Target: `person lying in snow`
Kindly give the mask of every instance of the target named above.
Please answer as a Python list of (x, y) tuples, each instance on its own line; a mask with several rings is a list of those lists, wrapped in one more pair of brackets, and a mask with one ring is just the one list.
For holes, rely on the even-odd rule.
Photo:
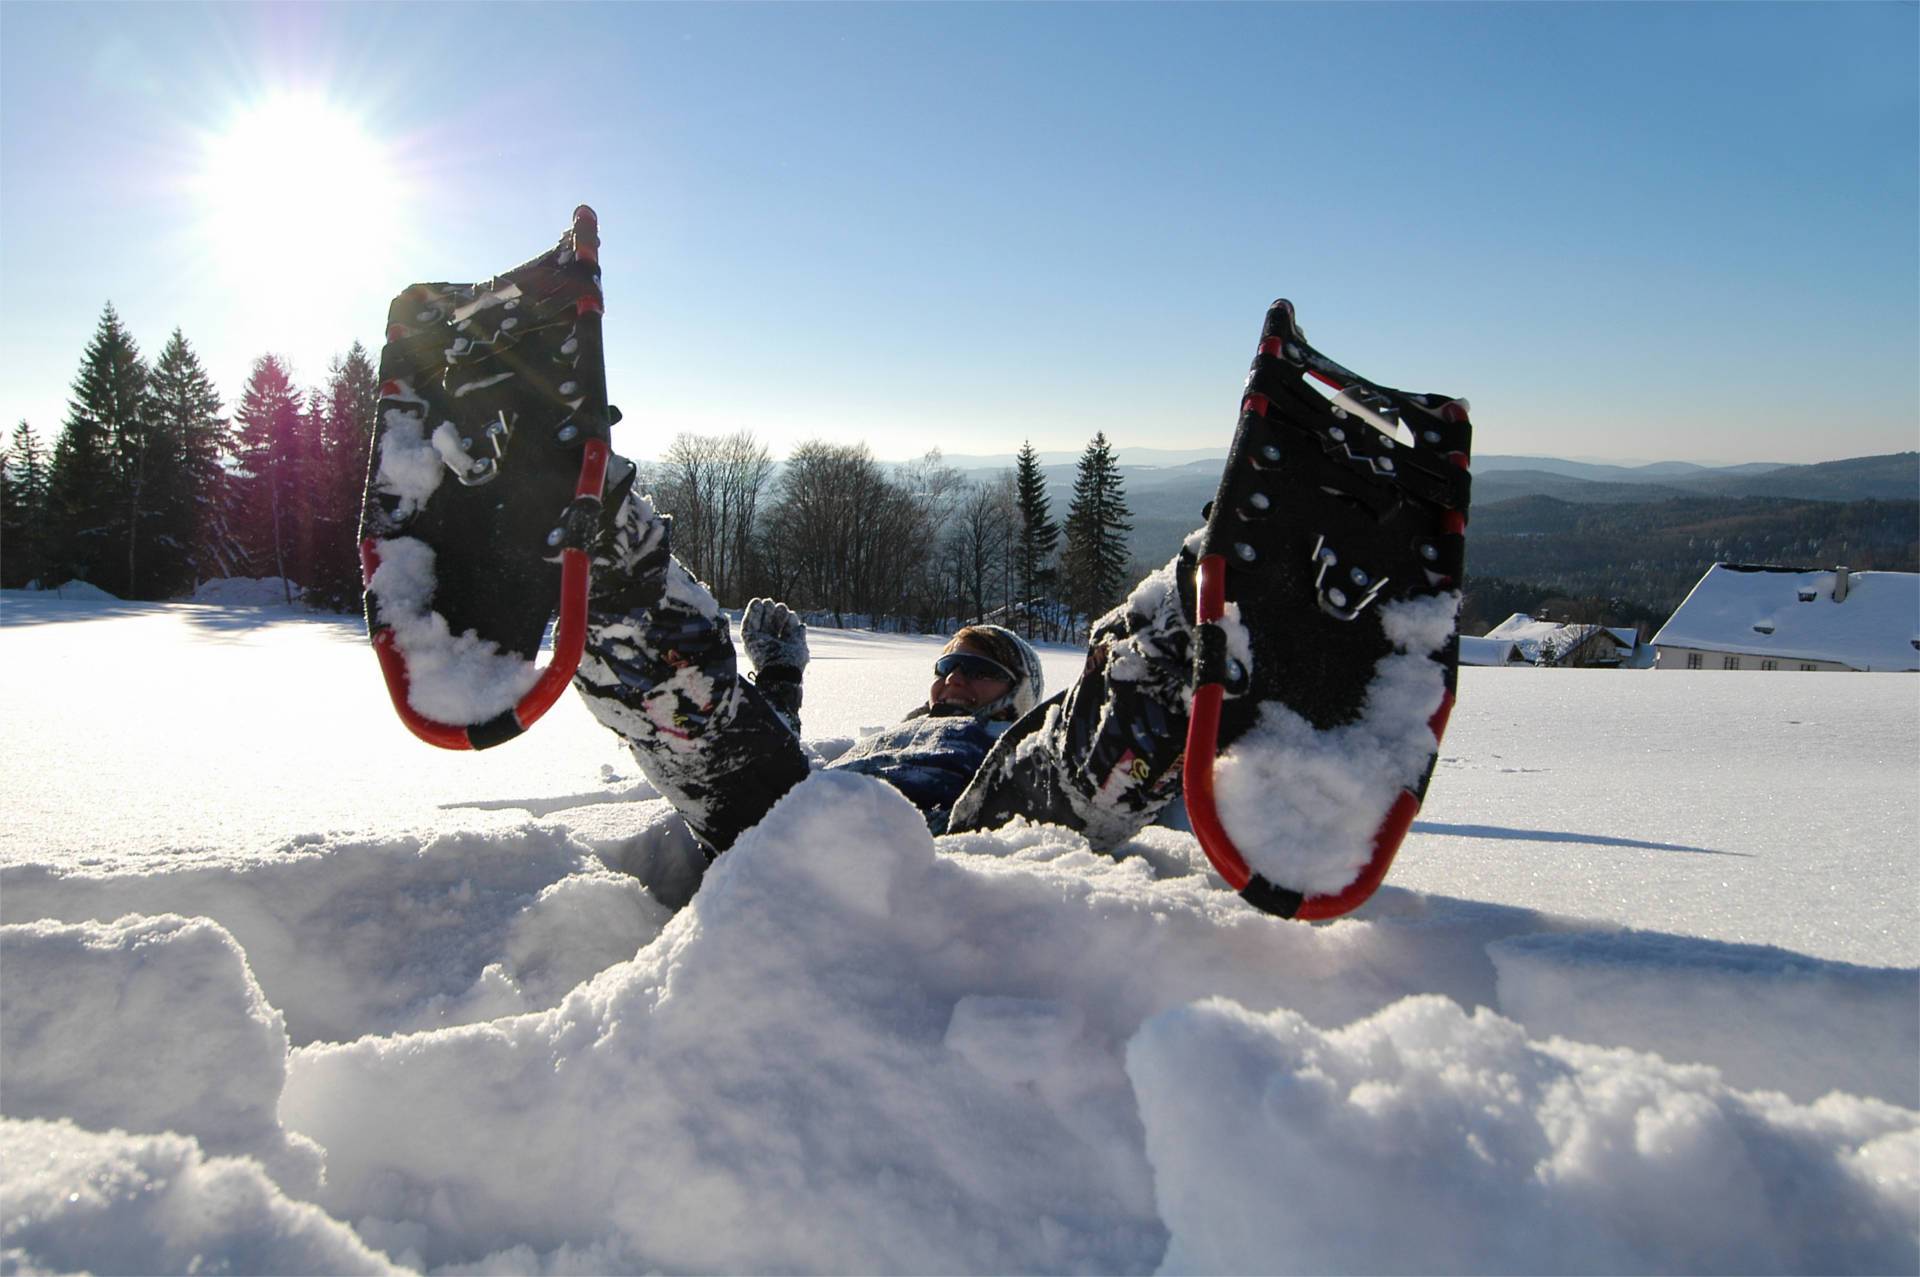
[[(1192, 560), (1185, 554), (1141, 582), (1127, 602), (1094, 624), (1087, 663), (1076, 683), (1046, 703), (1039, 655), (1022, 637), (999, 625), (970, 625), (954, 635), (935, 662), (928, 700), (891, 728), (866, 736), (826, 767), (873, 775), (895, 786), (922, 811), (934, 833), (995, 828), (1019, 816), (1081, 830), (1095, 847), (1113, 848), (1144, 826), (1179, 793), (1192, 629)], [(742, 677), (725, 617), (713, 596), (670, 552), (671, 521), (632, 487), (629, 473), (608, 504), (612, 514), (595, 554), (585, 653), (573, 680), (595, 718), (627, 741), (645, 776), (684, 816), (710, 858), (725, 850), (810, 771), (800, 740), (799, 715), (808, 652), (804, 624), (781, 603), (754, 599), (742, 617), (742, 638), (755, 677)]]
[[(1312, 348), (1285, 298), (1268, 308), (1207, 526), (1091, 631), (1088, 662), (1072, 687), (1041, 704), (1041, 676), (1024, 644), (988, 629), (957, 636), (947, 664), (923, 711), (833, 762), (892, 782), (942, 831), (988, 830), (1020, 817), (1081, 830), (1094, 847), (1115, 849), (1184, 788), (1194, 836), (1223, 882), (1259, 909), (1285, 917), (1326, 918), (1354, 909), (1378, 887), (1424, 796), (1453, 700), (1472, 435), (1465, 400), (1376, 386)], [(600, 333), (595, 221), (584, 205), (554, 251), (482, 284), (414, 284), (390, 305), (376, 443), (362, 532), (370, 635), (400, 717), (427, 742), (449, 748), (487, 748), (523, 733), (572, 675), (595, 715), (622, 736), (710, 854), (726, 849), (808, 774), (812, 762), (797, 732), (805, 632), (762, 600), (745, 635), (755, 676), (742, 674), (716, 600), (669, 554), (669, 525), (633, 487), (633, 466), (611, 462)], [(556, 565), (561, 609), (553, 663), (532, 666), (552, 598)]]

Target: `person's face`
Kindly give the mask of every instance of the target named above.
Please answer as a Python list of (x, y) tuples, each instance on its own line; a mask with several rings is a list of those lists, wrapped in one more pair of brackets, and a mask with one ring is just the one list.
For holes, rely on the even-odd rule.
[(936, 664), (936, 676), (929, 693), (928, 704), (930, 708), (949, 703), (968, 710), (976, 710), (998, 699), (1010, 690), (1012, 682), (1004, 668), (971, 645), (963, 644), (944, 654)]

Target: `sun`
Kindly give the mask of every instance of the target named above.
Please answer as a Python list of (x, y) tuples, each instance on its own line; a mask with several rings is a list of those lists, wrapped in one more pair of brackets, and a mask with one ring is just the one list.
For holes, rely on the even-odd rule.
[(205, 138), (201, 181), (204, 226), (214, 255), (241, 277), (300, 273), (316, 283), (334, 282), (385, 266), (400, 236), (400, 198), (390, 149), (353, 113), (318, 93), (280, 92), (240, 107), (223, 127)]

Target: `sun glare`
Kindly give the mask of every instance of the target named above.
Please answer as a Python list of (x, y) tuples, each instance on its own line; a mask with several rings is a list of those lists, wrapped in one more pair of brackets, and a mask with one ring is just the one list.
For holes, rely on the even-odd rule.
[(225, 128), (207, 140), (202, 187), (206, 204), (206, 224), (216, 254), (243, 273), (322, 272), (330, 276), (380, 268), (398, 236), (394, 211), (398, 202), (388, 150), (354, 115), (316, 94), (282, 94), (261, 100), (240, 111)]
[(193, 184), (198, 196), (197, 236), (208, 279), (221, 285), (225, 321), (249, 343), (252, 355), (273, 352), (291, 360), (298, 378), (315, 382), (356, 337), (377, 344), (388, 298), (404, 281), (408, 206), (393, 148), (359, 116), (321, 94), (287, 92), (256, 99), (240, 108), (216, 131), (206, 136)]

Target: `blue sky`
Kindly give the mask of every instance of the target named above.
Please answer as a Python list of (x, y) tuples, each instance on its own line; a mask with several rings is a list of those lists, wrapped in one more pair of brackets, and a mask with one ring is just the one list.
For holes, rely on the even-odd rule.
[[(806, 437), (868, 442), (878, 456), (1080, 448), (1096, 429), (1123, 446), (1223, 447), (1266, 303), (1291, 296), (1314, 342), (1366, 376), (1473, 399), (1479, 451), (1643, 460), (1810, 461), (1920, 447), (1920, 8), (1913, 4), (660, 5), (58, 5), (0, 5), (0, 274), (12, 303), (0, 322), (0, 429), (25, 417), (48, 439), (59, 427), (81, 351), (110, 299), (150, 356), (180, 326), (232, 403), (259, 353), (280, 352), (309, 383), (354, 339), (376, 346), (388, 296), (413, 279), (480, 278), (543, 249), (583, 199), (602, 214), (610, 374), (623, 452), (653, 456), (675, 432), (750, 429), (780, 453)], [(290, 93), (349, 118), (368, 143), (335, 151), (315, 134), (235, 168), (228, 143)]]

